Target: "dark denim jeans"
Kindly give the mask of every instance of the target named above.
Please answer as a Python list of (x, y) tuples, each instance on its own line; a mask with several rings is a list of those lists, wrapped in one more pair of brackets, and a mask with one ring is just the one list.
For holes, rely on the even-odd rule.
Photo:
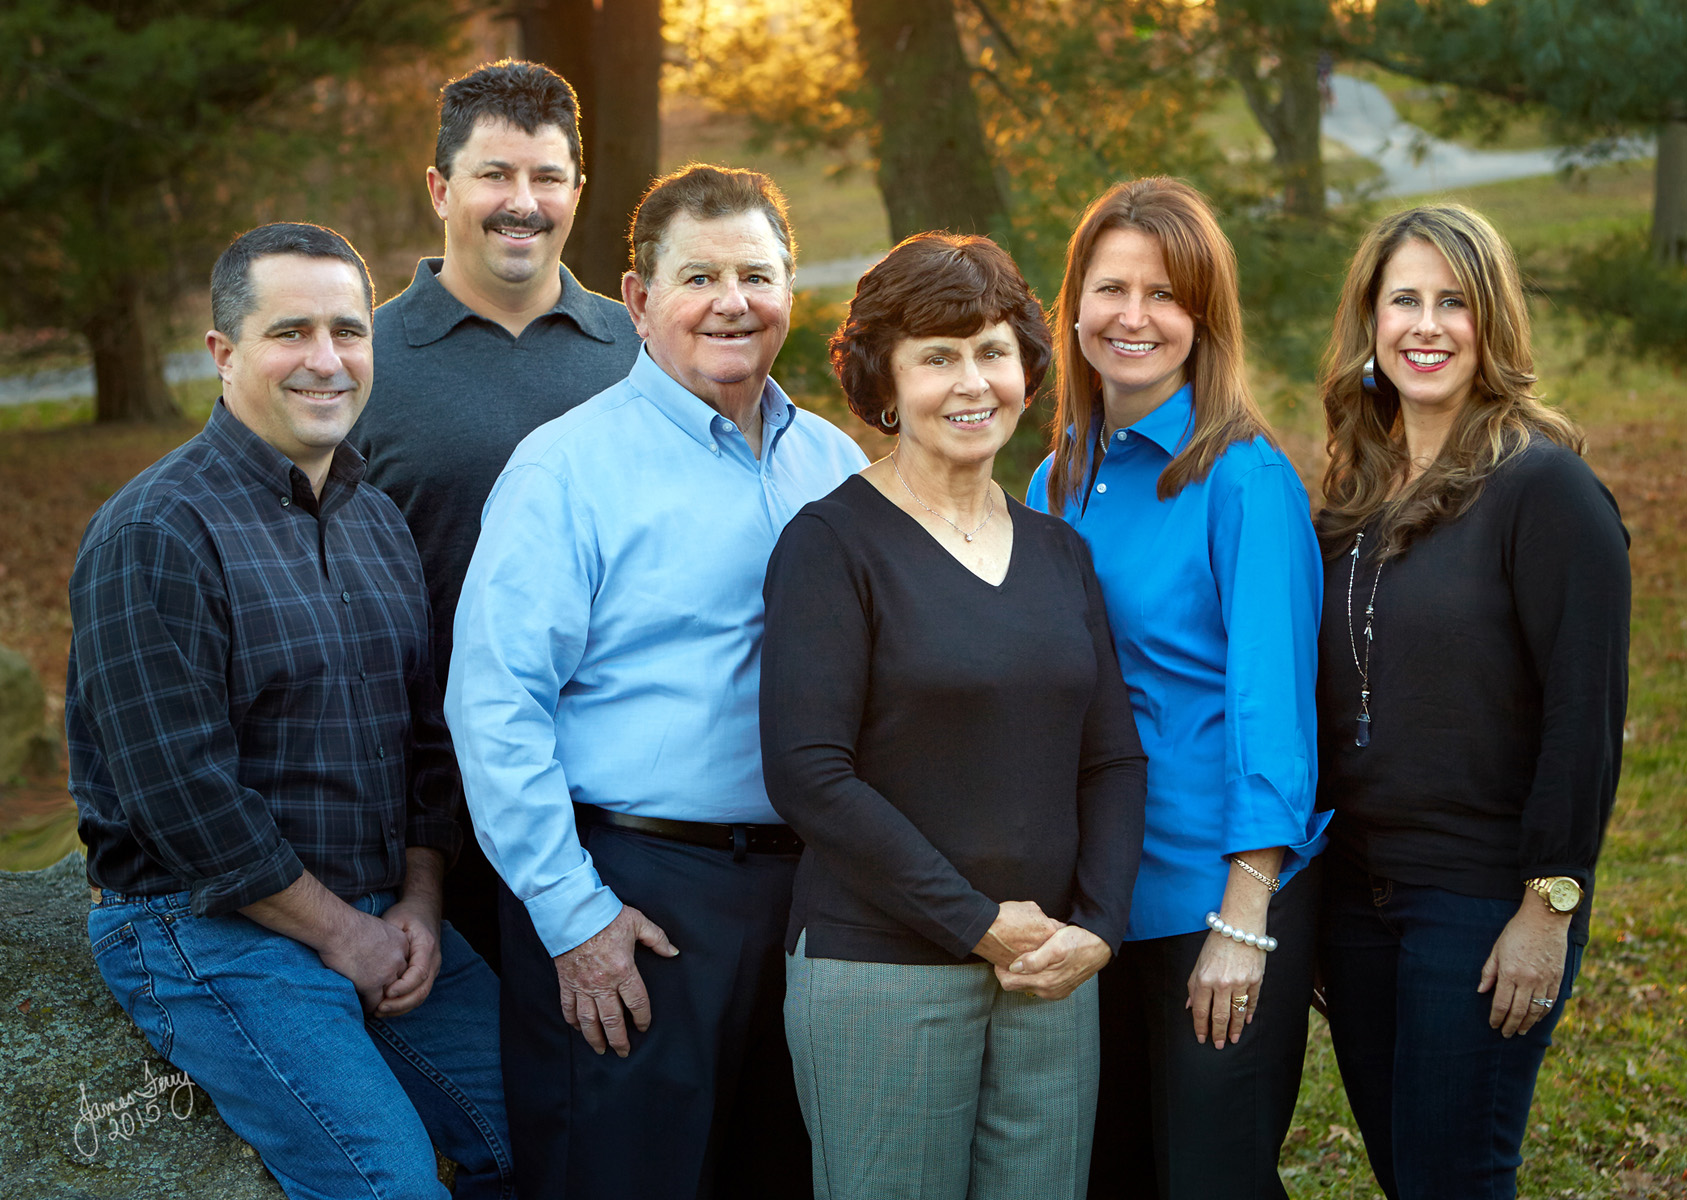
[[(155, 1049), (210, 1095), (226, 1124), (254, 1147), (289, 1198), (408, 1200), (447, 1194), (437, 1179), (433, 1146), (459, 1164), (455, 1193), (459, 1200), (512, 1197), (514, 1184), (499, 1066), (497, 978), (448, 924), (441, 927), (442, 967), (426, 1000), (417, 1009), (389, 1020), (365, 1018), (352, 982), (325, 967), (314, 950), (238, 915), (196, 918), (185, 893), (139, 897), (107, 893), (90, 911), (89, 932), (96, 964), (117, 999)], [(357, 908), (379, 915), (395, 898), (382, 893), (358, 899)]]
[(1320, 953), (1332, 1037), (1343, 1080), (1376, 1177), (1390, 1200), (1508, 1200), (1516, 1195), (1516, 1177), (1536, 1076), (1580, 965), (1582, 946), (1569, 944), (1557, 1005), (1528, 1032), (1508, 1039), (1488, 1025), (1491, 995), (1477, 993), (1482, 965), (1520, 901), (1486, 899), (1370, 876), (1332, 852), (1327, 858)]

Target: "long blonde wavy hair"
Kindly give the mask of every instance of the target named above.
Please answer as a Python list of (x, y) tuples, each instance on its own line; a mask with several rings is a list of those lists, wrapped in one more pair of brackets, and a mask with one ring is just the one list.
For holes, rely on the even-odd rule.
[[(1381, 517), (1375, 536), (1382, 559), (1396, 555), (1433, 526), (1459, 517), (1474, 504), (1487, 480), (1504, 461), (1523, 450), (1535, 432), (1582, 454), (1586, 441), (1575, 423), (1536, 396), (1528, 311), (1512, 249), (1482, 215), (1462, 205), (1417, 206), (1384, 218), (1363, 239), (1349, 267), (1320, 376), (1320, 393), (1326, 417), (1329, 463), (1323, 480), (1324, 506), (1317, 525), (1326, 558), (1345, 552), (1361, 528)], [(1410, 465), (1397, 393), (1379, 370), (1375, 378), (1380, 391), (1366, 391), (1362, 381), (1366, 364), (1376, 352), (1376, 306), (1384, 269), (1396, 251), (1414, 238), (1440, 251), (1458, 282), (1473, 317), (1478, 364), (1470, 398), (1460, 410), (1435, 460), (1417, 479), (1402, 487)]]
[(1176, 300), (1194, 319), (1196, 338), (1185, 364), (1186, 379), (1192, 383), (1194, 428), (1186, 446), (1162, 471), (1156, 488), (1161, 501), (1202, 480), (1230, 443), (1263, 437), (1274, 442), (1269, 426), (1252, 397), (1243, 370), (1243, 334), (1235, 253), (1202, 194), (1181, 180), (1156, 175), (1116, 185), (1089, 204), (1070, 240), (1055, 319), (1056, 407), (1052, 428), (1052, 462), (1048, 480), (1049, 509), (1059, 514), (1079, 494), (1103, 404), (1100, 376), (1084, 357), (1074, 324), (1079, 316), (1085, 278), (1100, 236), (1114, 229), (1136, 229), (1158, 241)]

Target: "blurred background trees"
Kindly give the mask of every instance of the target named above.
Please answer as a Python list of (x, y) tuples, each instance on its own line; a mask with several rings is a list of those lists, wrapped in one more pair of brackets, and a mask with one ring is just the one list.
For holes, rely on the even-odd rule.
[[(209, 261), (232, 233), (265, 218), (319, 219), (352, 236), (389, 292), (440, 239), (420, 178), (431, 156), (437, 90), (448, 76), (507, 53), (546, 61), (580, 93), (587, 186), (566, 259), (587, 286), (618, 295), (631, 208), (664, 161), (663, 108), (706, 106), (794, 172), (805, 155), (828, 164), (827, 177), (872, 179), (883, 210), (882, 244), (931, 227), (989, 233), (1008, 243), (1042, 296), (1053, 296), (1067, 233), (1082, 206), (1113, 181), (1153, 172), (1185, 176), (1212, 196), (1237, 247), (1257, 358), (1293, 381), (1309, 378), (1353, 235), (1372, 214), (1347, 167), (1324, 161), (1319, 65), (1362, 59), (1424, 83), (1432, 111), (1413, 114), (1436, 134), (1484, 137), (1522, 120), (1594, 153), (1636, 137), (1658, 139), (1652, 224), (1555, 264), (1550, 286), (1595, 309), (1644, 349), (1687, 355), (1687, 90), (1687, 6), (1676, 0), (785, 0), (298, 0), (286, 6), (270, 0), (10, 0), (0, 14), (0, 323), (6, 330), (57, 328), (81, 338), (95, 366), (99, 420), (167, 418), (173, 408), (160, 371), (171, 312), (202, 287)], [(798, 328), (796, 345), (822, 345)]]
[(455, 28), (449, 0), (295, 0), (287, 4), (241, 0), (179, 0), (162, 7), (129, 0), (9, 0), (0, 16), (0, 246), (0, 319), (8, 325), (55, 325), (85, 337), (97, 380), (97, 420), (161, 419), (175, 412), (162, 372), (162, 315), (189, 284), (202, 287), (210, 262), (229, 233), (291, 196), (335, 187), (349, 176), (366, 188), (379, 177), (370, 83), (396, 58), (439, 50)]

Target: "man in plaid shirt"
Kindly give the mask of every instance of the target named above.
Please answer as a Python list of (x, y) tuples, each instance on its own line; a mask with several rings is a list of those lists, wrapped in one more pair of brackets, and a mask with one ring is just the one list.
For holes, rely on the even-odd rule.
[(70, 583), (73, 631), (66, 709), (72, 779), (95, 897), (88, 924), (96, 962), (113, 993), (154, 1047), (209, 1092), (226, 1122), (254, 1146), (289, 1196), (443, 1197), (430, 1141), (459, 1164), (456, 1197), (513, 1195), (498, 1058), (496, 977), (440, 916), (440, 877), (457, 848), (460, 795), (431, 661), (430, 611), (416, 550), (397, 507), (362, 479), (364, 460), (343, 440), (369, 394), (372, 289), (364, 262), (340, 235), (316, 226), (278, 223), (247, 232), (224, 252), (213, 271), (210, 347), (225, 389), (203, 432), (128, 483), (88, 524)]

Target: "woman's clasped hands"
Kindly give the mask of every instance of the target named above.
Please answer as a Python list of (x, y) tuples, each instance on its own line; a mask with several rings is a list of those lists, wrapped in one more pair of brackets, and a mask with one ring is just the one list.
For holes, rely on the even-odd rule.
[(1044, 1000), (1063, 1000), (1104, 966), (1113, 955), (1103, 940), (1083, 927), (1064, 923), (1046, 915), (1035, 901), (1001, 902), (997, 918), (973, 951), (992, 964), (1003, 990), (1024, 991)]

